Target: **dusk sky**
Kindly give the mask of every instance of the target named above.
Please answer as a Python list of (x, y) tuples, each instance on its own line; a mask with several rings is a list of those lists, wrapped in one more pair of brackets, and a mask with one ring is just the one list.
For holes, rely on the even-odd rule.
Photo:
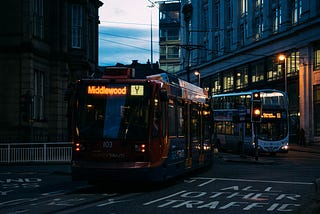
[(127, 64), (131, 64), (132, 60), (137, 60), (141, 63), (146, 63), (149, 59), (151, 62), (151, 14), (152, 12), (153, 56), (153, 61), (154, 63), (159, 60), (158, 17), (158, 4), (155, 4), (155, 7), (150, 8), (151, 3), (147, 0), (101, 0), (104, 4), (99, 10), (100, 21), (99, 32), (99, 66), (111, 66), (117, 63)]

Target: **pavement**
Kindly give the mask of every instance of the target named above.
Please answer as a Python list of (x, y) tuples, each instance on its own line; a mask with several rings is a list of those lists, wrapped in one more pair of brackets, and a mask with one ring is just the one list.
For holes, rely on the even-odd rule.
[[(296, 213), (311, 214), (320, 214), (320, 178), (314, 180), (315, 186), (315, 191), (310, 194), (308, 202), (304, 204), (300, 207)], [(241, 156), (237, 155), (221, 154), (217, 153), (218, 157), (222, 159), (227, 162), (240, 162), (252, 164), (260, 164), (271, 165), (276, 163), (268, 158), (269, 157), (259, 156), (258, 158), (251, 156)], [(320, 143), (315, 143), (304, 146), (293, 143), (294, 144), (289, 144), (289, 151), (306, 152), (311, 153), (320, 154)]]

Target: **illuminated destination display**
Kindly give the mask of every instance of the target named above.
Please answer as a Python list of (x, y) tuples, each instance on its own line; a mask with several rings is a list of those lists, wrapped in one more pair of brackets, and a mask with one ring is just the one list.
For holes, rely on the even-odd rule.
[(127, 88), (125, 86), (120, 88), (115, 87), (99, 86), (88, 86), (88, 94), (99, 95), (126, 95), (127, 93)]
[(281, 118), (281, 113), (273, 113), (267, 112), (269, 113), (264, 112), (262, 115), (263, 118), (277, 119)]
[(129, 95), (136, 96), (143, 96), (144, 94), (144, 86), (142, 85), (131, 85), (131, 94)]

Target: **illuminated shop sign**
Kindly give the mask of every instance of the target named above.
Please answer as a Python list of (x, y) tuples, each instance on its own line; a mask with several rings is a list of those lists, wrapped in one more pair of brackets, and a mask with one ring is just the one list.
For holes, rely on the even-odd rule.
[(99, 86), (88, 86), (88, 94), (97, 95), (126, 95), (127, 93), (127, 88), (125, 86), (120, 88), (115, 87)]

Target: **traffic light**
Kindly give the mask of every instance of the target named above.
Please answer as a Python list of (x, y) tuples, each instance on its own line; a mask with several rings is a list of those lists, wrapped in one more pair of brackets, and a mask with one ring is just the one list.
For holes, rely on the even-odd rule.
[(260, 92), (257, 92), (253, 93), (252, 101), (251, 116), (251, 122), (261, 122), (261, 103)]
[(260, 92), (254, 92), (253, 94), (252, 101), (260, 101), (261, 102), (260, 96)]

